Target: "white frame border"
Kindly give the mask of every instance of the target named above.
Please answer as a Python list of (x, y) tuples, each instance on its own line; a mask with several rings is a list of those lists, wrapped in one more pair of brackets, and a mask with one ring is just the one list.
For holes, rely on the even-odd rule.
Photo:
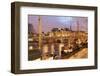
[[(33, 7), (24, 7), (24, 6), (20, 8), (20, 32), (21, 30), (20, 35), (20, 68), (21, 70), (34, 69), (52, 68), (68, 67), (83, 66), (90, 66), (94, 65), (94, 35), (95, 37), (94, 32), (94, 11), (90, 10), (92, 11), (84, 10), (68, 9), (62, 9), (58, 8), (60, 9), (54, 8), (49, 8)], [(50, 60), (46, 61), (48, 60), (44, 61), (28, 61), (28, 42), (27, 40), (28, 36), (27, 31), (28, 33), (28, 19), (27, 15), (29, 14), (42, 15), (54, 15), (58, 16), (56, 15), (61, 16), (77, 16), (88, 17), (88, 59), (73, 59), (69, 60), (71, 59), (65, 60), (55, 60), (57, 61), (53, 60), (49, 61)], [(65, 13), (66, 12), (68, 13)]]

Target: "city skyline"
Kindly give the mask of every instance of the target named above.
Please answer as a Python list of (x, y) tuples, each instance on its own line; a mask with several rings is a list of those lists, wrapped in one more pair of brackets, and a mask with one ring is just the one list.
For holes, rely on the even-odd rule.
[[(42, 30), (44, 33), (50, 32), (52, 29), (53, 28), (70, 28), (71, 26), (71, 30), (76, 31), (77, 31), (77, 25), (79, 25), (79, 30), (82, 31), (87, 31), (88, 23), (88, 18), (86, 17), (76, 17), (62, 16), (41, 16), (41, 20)], [(34, 15), (28, 15), (28, 24), (32, 24), (33, 28), (31, 26), (31, 29), (34, 29), (35, 32), (38, 33), (38, 25), (39, 21), (38, 23), (39, 16), (37, 15), (38, 16)]]

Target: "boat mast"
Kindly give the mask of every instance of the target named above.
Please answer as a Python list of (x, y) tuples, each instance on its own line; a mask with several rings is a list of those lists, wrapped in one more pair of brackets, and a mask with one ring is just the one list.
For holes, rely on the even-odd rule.
[(79, 22), (77, 20), (77, 29), (78, 33), (77, 36), (78, 34), (77, 38), (79, 38)]
[(70, 21), (69, 24), (70, 22), (69, 27), (70, 36), (69, 39), (69, 46), (71, 46), (71, 19)]
[(38, 21), (39, 22), (38, 26), (39, 38), (39, 49), (41, 49), (42, 45), (41, 47), (42, 41), (42, 27), (41, 16), (39, 16)]

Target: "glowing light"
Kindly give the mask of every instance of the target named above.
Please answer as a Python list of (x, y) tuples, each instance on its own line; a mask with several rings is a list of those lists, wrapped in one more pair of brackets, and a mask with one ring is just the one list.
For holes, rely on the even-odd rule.
[(33, 38), (29, 38), (28, 41), (33, 41)]
[(29, 50), (33, 50), (33, 46), (29, 46)]

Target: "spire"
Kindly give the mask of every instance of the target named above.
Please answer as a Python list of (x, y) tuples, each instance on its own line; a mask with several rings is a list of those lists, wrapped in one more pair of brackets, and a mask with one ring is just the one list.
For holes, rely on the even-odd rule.
[(72, 31), (71, 24), (70, 26), (70, 31)]
[(77, 29), (78, 33), (77, 36), (79, 39), (79, 30), (80, 32), (79, 27), (79, 21), (77, 21)]
[(79, 33), (79, 22), (77, 20), (77, 30)]

